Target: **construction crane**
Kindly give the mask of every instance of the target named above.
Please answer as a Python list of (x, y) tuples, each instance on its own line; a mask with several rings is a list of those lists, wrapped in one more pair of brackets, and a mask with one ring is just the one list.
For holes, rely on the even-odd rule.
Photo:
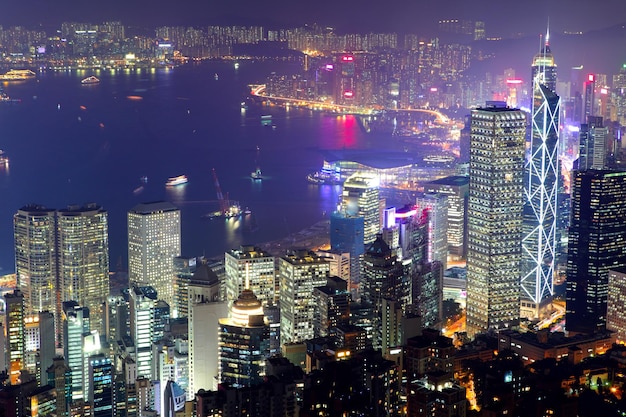
[(219, 204), (219, 208), (222, 215), (226, 215), (229, 209), (229, 205), (228, 201), (224, 199), (224, 198), (218, 178), (216, 172), (215, 168), (213, 168), (212, 171), (213, 176), (214, 180), (214, 184), (216, 189), (217, 197)]

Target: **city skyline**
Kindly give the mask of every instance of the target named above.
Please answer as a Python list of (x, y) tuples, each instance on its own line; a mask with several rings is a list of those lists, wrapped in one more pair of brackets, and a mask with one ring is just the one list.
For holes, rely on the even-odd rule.
[[(64, 0), (52, 3), (41, 0), (37, 0), (33, 3), (13, 3), (3, 10), (3, 15), (0, 19), (1, 25), (48, 25), (68, 21), (126, 20), (132, 26), (185, 25), (234, 24), (245, 25), (261, 25), (286, 27), (317, 23), (326, 26), (332, 26), (344, 31), (356, 31), (360, 30), (414, 32), (421, 27), (427, 32), (434, 30), (439, 19), (464, 19), (485, 21), (489, 35), (506, 37), (521, 33), (529, 34), (542, 33), (548, 18), (555, 33), (566, 31), (586, 32), (624, 23), (626, 14), (626, 4), (618, 0), (604, 0), (599, 7), (590, 7), (589, 0), (553, 0), (548, 2), (529, 0), (512, 11), (509, 4), (480, 0), (471, 3), (461, 0), (444, 0), (437, 3), (437, 7), (426, 1), (397, 0), (389, 2), (347, 0), (339, 3), (328, 0), (322, 0), (312, 4), (275, 0), (261, 3), (253, 0), (198, 2), (189, 0), (174, 7), (169, 2), (140, 0), (129, 2), (114, 0), (104, 8), (96, 7), (90, 2), (80, 3)], [(541, 18), (537, 18), (537, 10), (542, 10)]]

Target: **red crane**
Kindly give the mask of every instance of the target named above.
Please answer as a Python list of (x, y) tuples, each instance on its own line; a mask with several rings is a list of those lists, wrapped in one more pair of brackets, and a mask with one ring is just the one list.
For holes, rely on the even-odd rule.
[(224, 198), (218, 178), (216, 172), (215, 168), (212, 169), (212, 170), (217, 196), (220, 208), (220, 212), (223, 214), (227, 213), (229, 208), (228, 205), (228, 201)]

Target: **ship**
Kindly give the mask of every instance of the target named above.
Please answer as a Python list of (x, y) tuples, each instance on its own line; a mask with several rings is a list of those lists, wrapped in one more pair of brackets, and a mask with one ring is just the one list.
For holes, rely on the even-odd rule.
[(9, 162), (9, 158), (6, 155), (4, 151), (0, 150), (0, 168), (3, 168), (7, 166)]
[(91, 85), (100, 83), (100, 79), (92, 75), (82, 80), (81, 79), (81, 84), (86, 85)]
[(250, 175), (253, 180), (257, 181), (261, 181), (263, 178), (260, 168), (257, 168), (256, 171), (252, 172)]
[(22, 100), (18, 99), (13, 99), (8, 96), (0, 86), (0, 103), (18, 103)]
[[(204, 216), (209, 219), (222, 218), (227, 219), (240, 217), (244, 213), (241, 208), (240, 204), (236, 201), (231, 200), (229, 206), (224, 210), (219, 210), (214, 212), (208, 213)], [(247, 209), (246, 210), (246, 214), (252, 213)]]
[(165, 185), (168, 187), (183, 185), (187, 183), (188, 182), (188, 178), (184, 175), (179, 175), (181, 176), (170, 177), (167, 181)]
[(36, 77), (36, 75), (33, 71), (29, 70), (11, 70), (4, 74), (0, 74), (0, 81), (20, 81), (25, 80), (32, 79)]

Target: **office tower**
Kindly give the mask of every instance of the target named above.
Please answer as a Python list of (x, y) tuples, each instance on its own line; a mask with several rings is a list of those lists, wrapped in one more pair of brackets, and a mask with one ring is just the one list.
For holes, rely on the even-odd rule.
[(58, 286), (57, 280), (56, 235), (55, 210), (36, 205), (31, 205), (20, 208), (14, 216), (14, 227), (16, 271), (18, 286), (24, 296), (25, 310), (27, 314), (43, 311), (57, 312), (57, 299), (55, 291)]
[(584, 93), (583, 112), (581, 120), (586, 120), (590, 116), (596, 116), (595, 101), (595, 74), (588, 74), (585, 82), (584, 83)]
[(531, 72), (531, 76), (533, 91), (539, 85), (543, 85), (556, 94), (557, 78), (557, 66), (549, 44), (550, 38), (548, 29), (545, 38), (545, 43), (541, 48), (540, 52), (535, 55), (532, 62)]
[(109, 258), (108, 235), (108, 216), (106, 211), (101, 207), (94, 204), (88, 204), (82, 207), (78, 206), (70, 206), (66, 209), (57, 211), (58, 271), (60, 289), (62, 293), (62, 301), (77, 301), (80, 306), (88, 307), (90, 314), (90, 325), (92, 330), (96, 330), (103, 334), (105, 317), (104, 305), (109, 292)]
[(314, 337), (325, 337), (334, 334), (334, 328), (340, 325), (349, 324), (350, 320), (350, 311), (349, 307), (350, 299), (347, 282), (338, 277), (330, 276), (326, 285), (314, 288), (313, 295), (315, 308), (316, 308), (314, 319)]
[(25, 360), (24, 367), (30, 374), (36, 378), (40, 386), (46, 385), (48, 382), (47, 368), (52, 365), (54, 357), (56, 356), (55, 350), (56, 346), (55, 342), (56, 338), (54, 315), (49, 312), (41, 312), (39, 313), (25, 316), (24, 336), (25, 356)]
[(111, 359), (102, 354), (89, 356), (89, 380), (91, 384), (91, 388), (89, 392), (89, 401), (92, 407), (92, 417), (108, 417), (112, 416), (113, 402), (113, 367)]
[(616, 269), (610, 269), (608, 277), (608, 289), (607, 312), (607, 329), (615, 333), (617, 343), (622, 343), (626, 342), (626, 311), (623, 309), (626, 304), (626, 268), (620, 268)]
[(446, 195), (448, 200), (448, 226), (447, 230), (448, 250), (449, 254), (458, 258), (463, 258), (466, 256), (467, 240), (466, 226), (467, 212), (467, 208), (469, 193), (469, 176), (451, 176), (432, 181), (425, 185), (425, 191)]
[(245, 288), (231, 308), (230, 317), (219, 319), (219, 345), (220, 383), (227, 383), (234, 387), (249, 387), (261, 383), (265, 374), (265, 361), (269, 353), (269, 328), (264, 318), (262, 303), (249, 288)]
[(181, 255), (181, 233), (180, 210), (170, 203), (161, 201), (152, 203), (139, 204), (128, 212), (128, 242), (129, 282), (152, 286), (163, 300), (170, 305), (175, 305), (173, 291), (174, 269), (174, 258)]
[(55, 357), (51, 366), (47, 370), (49, 384), (53, 386), (56, 393), (56, 407), (57, 417), (68, 417), (70, 406), (72, 389), (71, 386), (71, 369), (67, 366), (63, 357), (58, 356)]
[(315, 306), (313, 300), (313, 289), (326, 284), (329, 273), (329, 264), (326, 259), (306, 250), (289, 250), (287, 254), (279, 258), (278, 265), (280, 288), (280, 309), (281, 323), (280, 327), (281, 345), (289, 343), (300, 342), (314, 337), (314, 320)]
[(526, 120), (524, 112), (506, 107), (502, 102), (488, 102), (486, 107), (473, 110), (471, 116), (471, 142), (468, 218), (467, 293), (467, 331), (471, 338), (480, 333), (517, 324), (519, 318), (521, 242), (522, 238), (523, 182)]
[(383, 297), (398, 302), (405, 307), (409, 302), (408, 292), (409, 288), (402, 263), (398, 261), (397, 257), (379, 234), (375, 241), (367, 247), (364, 257), (362, 302), (371, 307), (372, 345), (376, 349), (380, 349), (382, 345), (382, 315)]
[(83, 342), (84, 335), (89, 334), (90, 330), (89, 323), (89, 310), (85, 307), (80, 307), (76, 301), (68, 301), (63, 303), (63, 325), (64, 329), (63, 333), (64, 339), (63, 344), (65, 361), (71, 370), (72, 400), (88, 400), (85, 396), (85, 387), (88, 383), (85, 381)]
[(364, 252), (364, 217), (357, 215), (351, 215), (341, 211), (332, 213), (330, 219), (330, 240), (331, 250), (337, 253), (348, 253), (350, 261), (350, 283), (357, 285), (360, 281), (362, 259)]
[(220, 289), (218, 275), (205, 263), (200, 263), (189, 285), (188, 330), (189, 349), (188, 353), (189, 373), (189, 388), (187, 392), (188, 400), (192, 400), (194, 395), (199, 389), (212, 390), (217, 389), (219, 371), (218, 348), (219, 326), (218, 319), (227, 316), (229, 311), (227, 303), (219, 300)]
[(441, 262), (445, 271), (447, 265), (448, 245), (447, 237), (448, 223), (448, 203), (447, 198), (444, 194), (430, 193), (426, 193), (417, 197), (416, 204), (419, 210), (426, 213), (428, 217), (427, 239), (426, 254), (428, 263), (436, 261)]
[(566, 303), (566, 330), (570, 333), (591, 333), (604, 330), (606, 326), (608, 279), (609, 270), (626, 266), (626, 221), (626, 172), (601, 170), (575, 171), (572, 186), (572, 211), (568, 247)]
[(411, 276), (411, 297), (412, 311), (421, 317), (423, 326), (440, 329), (442, 324), (443, 282), (443, 275), (444, 271), (442, 262), (434, 261), (436, 262), (423, 262), (416, 265)]
[(618, 74), (613, 75), (612, 98), (613, 103), (615, 107), (616, 119), (618, 123), (622, 126), (626, 126), (626, 64), (623, 64)]
[(8, 366), (8, 370), (11, 384), (15, 385), (19, 383), (20, 373), (24, 368), (25, 362), (25, 347), (24, 343), (25, 323), (25, 299), (23, 294), (19, 290), (14, 290), (12, 293), (8, 293), (4, 296), (5, 300), (5, 321), (7, 330), (6, 349), (5, 351), (7, 358), (6, 362)]
[(603, 126), (603, 121), (602, 117), (594, 116), (589, 116), (586, 123), (580, 125), (579, 140), (579, 151), (578, 170), (583, 171), (591, 169), (598, 170), (606, 169), (607, 165), (607, 154), (608, 128)]
[(175, 278), (174, 285), (174, 305), (172, 305), (172, 317), (175, 318), (188, 316), (188, 290), (189, 282), (195, 271), (198, 260), (194, 257), (190, 258), (183, 256), (174, 257), (174, 274)]
[(341, 207), (341, 212), (348, 216), (360, 216), (364, 218), (363, 240), (364, 244), (368, 244), (374, 241), (380, 228), (379, 182), (379, 181), (374, 175), (363, 173), (355, 173), (346, 180), (343, 185)]
[(549, 33), (546, 37), (546, 44), (534, 58), (532, 68), (532, 78), (533, 98), (531, 112), (531, 135), (530, 154), (526, 162), (524, 177), (525, 198), (523, 212), (523, 225), (521, 279), (521, 307), (520, 314), (531, 319), (539, 318), (542, 304), (550, 300), (553, 294), (553, 281), (557, 251), (557, 244), (559, 240), (557, 224), (558, 198), (560, 172), (559, 147), (559, 131), (560, 97), (556, 95), (556, 65), (549, 47)]
[(130, 289), (129, 293), (130, 297), (129, 303), (130, 333), (135, 348), (134, 357), (137, 367), (137, 375), (152, 378), (152, 344), (159, 329), (160, 317), (157, 317), (156, 310), (158, 295), (157, 291), (151, 286), (139, 286), (133, 285)]
[(269, 326), (269, 357), (273, 357), (278, 355), (281, 353), (280, 334), (280, 307), (276, 304), (264, 306), (264, 315)]
[(244, 290), (244, 283), (247, 279), (251, 289), (257, 297), (263, 304), (274, 303), (275, 299), (275, 264), (274, 257), (257, 247), (249, 245), (243, 245), (237, 250), (232, 250), (225, 253), (226, 287), (227, 300), (231, 302), (237, 299), (238, 295)]

